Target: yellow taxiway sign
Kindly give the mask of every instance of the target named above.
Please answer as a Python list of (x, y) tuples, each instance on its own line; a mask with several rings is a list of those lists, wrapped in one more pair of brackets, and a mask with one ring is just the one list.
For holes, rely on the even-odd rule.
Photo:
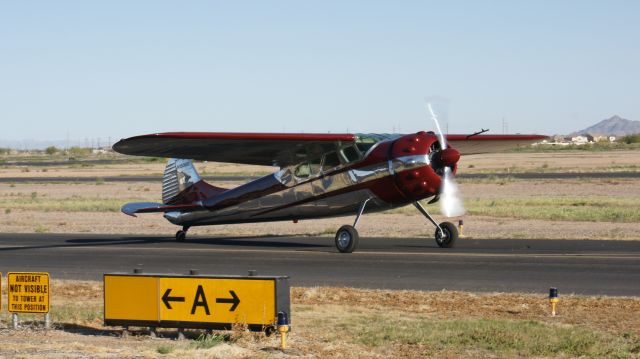
[(253, 276), (244, 277), (228, 276), (195, 276), (128, 274), (104, 274), (105, 325), (137, 325), (167, 327), (202, 328), (227, 328), (236, 323), (246, 324), (255, 331), (274, 326), (279, 312), (290, 313), (290, 303), (288, 277), (275, 277)]

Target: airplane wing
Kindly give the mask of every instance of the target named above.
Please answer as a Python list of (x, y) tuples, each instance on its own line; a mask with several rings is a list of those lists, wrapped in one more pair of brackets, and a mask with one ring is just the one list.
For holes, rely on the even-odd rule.
[(547, 138), (549, 136), (537, 135), (529, 135), (516, 134), (512, 135), (446, 135), (446, 139), (455, 149), (459, 151), (461, 155), (466, 155), (498, 152), (522, 146), (529, 145)]
[(123, 139), (113, 145), (113, 149), (117, 152), (129, 155), (166, 157), (257, 165), (274, 166), (282, 167), (299, 162), (299, 156), (305, 156), (308, 151), (326, 152), (335, 149), (335, 143), (354, 142), (357, 137), (353, 134), (317, 134), (271, 133), (231, 133), (209, 132), (170, 132), (144, 135)]

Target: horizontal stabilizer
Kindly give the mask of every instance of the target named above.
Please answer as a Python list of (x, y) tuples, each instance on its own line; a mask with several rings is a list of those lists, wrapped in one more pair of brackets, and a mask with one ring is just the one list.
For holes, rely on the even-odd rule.
[(128, 215), (136, 217), (136, 213), (170, 212), (175, 211), (187, 212), (194, 211), (202, 210), (206, 209), (200, 204), (167, 205), (160, 203), (148, 202), (135, 202), (126, 204), (121, 208), (122, 212)]

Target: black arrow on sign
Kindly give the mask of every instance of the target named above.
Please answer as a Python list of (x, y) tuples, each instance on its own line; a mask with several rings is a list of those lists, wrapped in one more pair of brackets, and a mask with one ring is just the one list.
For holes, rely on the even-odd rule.
[(216, 303), (218, 303), (233, 304), (230, 309), (229, 311), (234, 312), (237, 307), (240, 303), (240, 300), (233, 290), (228, 291), (232, 297), (233, 298), (216, 298)]
[(170, 294), (172, 290), (171, 288), (168, 288), (162, 297), (163, 302), (167, 308), (168, 309), (172, 309), (170, 302), (183, 302), (185, 301), (185, 297), (171, 297)]

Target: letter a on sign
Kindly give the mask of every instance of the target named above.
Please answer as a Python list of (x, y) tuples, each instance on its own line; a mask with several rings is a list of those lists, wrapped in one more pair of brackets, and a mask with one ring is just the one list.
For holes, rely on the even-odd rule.
[(210, 315), (210, 313), (205, 294), (202, 285), (198, 285), (191, 311), (191, 314), (194, 315), (198, 306), (200, 306), (204, 307), (206, 314), (206, 315)]

